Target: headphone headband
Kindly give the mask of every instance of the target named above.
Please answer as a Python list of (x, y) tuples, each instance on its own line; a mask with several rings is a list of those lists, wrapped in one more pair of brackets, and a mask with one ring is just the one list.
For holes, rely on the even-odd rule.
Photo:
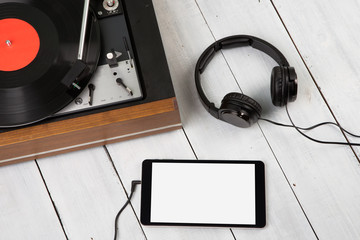
[(215, 106), (215, 104), (209, 101), (204, 93), (201, 85), (200, 76), (204, 71), (206, 67), (217, 51), (224, 49), (239, 47), (250, 46), (256, 49), (265, 53), (275, 60), (280, 66), (289, 67), (289, 64), (284, 55), (275, 47), (271, 44), (263, 40), (253, 36), (245, 35), (233, 35), (235, 36), (226, 37), (217, 41), (212, 44), (203, 52), (198, 61), (196, 65), (195, 72), (195, 81), (196, 87), (202, 103), (206, 109), (210, 114), (216, 118), (219, 118), (218, 110)]

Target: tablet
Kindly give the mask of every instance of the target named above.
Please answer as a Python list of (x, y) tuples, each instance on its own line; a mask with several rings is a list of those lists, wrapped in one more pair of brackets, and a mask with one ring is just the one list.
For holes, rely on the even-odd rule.
[(203, 226), (214, 227), (264, 227), (266, 222), (265, 205), (265, 183), (264, 164), (260, 161), (229, 161), (189, 160), (144, 160), (142, 166), (141, 214), (141, 224), (147, 225)]

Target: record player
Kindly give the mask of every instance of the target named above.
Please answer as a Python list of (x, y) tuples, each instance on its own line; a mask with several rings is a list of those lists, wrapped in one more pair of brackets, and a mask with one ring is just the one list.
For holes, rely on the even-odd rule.
[(151, 0), (0, 0), (0, 165), (8, 164), (106, 144), (181, 128), (180, 116), (153, 7)]

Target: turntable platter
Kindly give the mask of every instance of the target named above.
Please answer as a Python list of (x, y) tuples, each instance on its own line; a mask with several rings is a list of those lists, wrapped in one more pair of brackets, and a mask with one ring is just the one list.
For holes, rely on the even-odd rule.
[(10, 2), (0, 0), (0, 128), (20, 126), (39, 121), (57, 112), (70, 103), (81, 91), (87, 84), (95, 70), (100, 52), (100, 31), (94, 14), (90, 14), (88, 25), (85, 57), (82, 62), (84, 68), (74, 81), (74, 86), (65, 84), (64, 80), (78, 63), (78, 51), (82, 20), (83, 6), (82, 1), (62, 0), (44, 1), (40, 0), (36, 1), (19, 0)]

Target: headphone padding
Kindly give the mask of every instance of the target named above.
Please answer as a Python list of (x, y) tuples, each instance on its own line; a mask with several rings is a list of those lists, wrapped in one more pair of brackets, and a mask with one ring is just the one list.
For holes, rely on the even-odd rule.
[(243, 94), (232, 92), (234, 93), (228, 93), (224, 98), (222, 102), (232, 101), (233, 102), (237, 102), (241, 104), (244, 104), (255, 110), (259, 117), (261, 116), (262, 109), (260, 104), (253, 99)]
[(284, 92), (288, 90), (285, 89), (285, 71), (284, 67), (277, 66), (273, 68), (271, 75), (271, 96), (273, 105), (278, 106), (280, 107), (285, 105), (287, 101), (285, 99)]

